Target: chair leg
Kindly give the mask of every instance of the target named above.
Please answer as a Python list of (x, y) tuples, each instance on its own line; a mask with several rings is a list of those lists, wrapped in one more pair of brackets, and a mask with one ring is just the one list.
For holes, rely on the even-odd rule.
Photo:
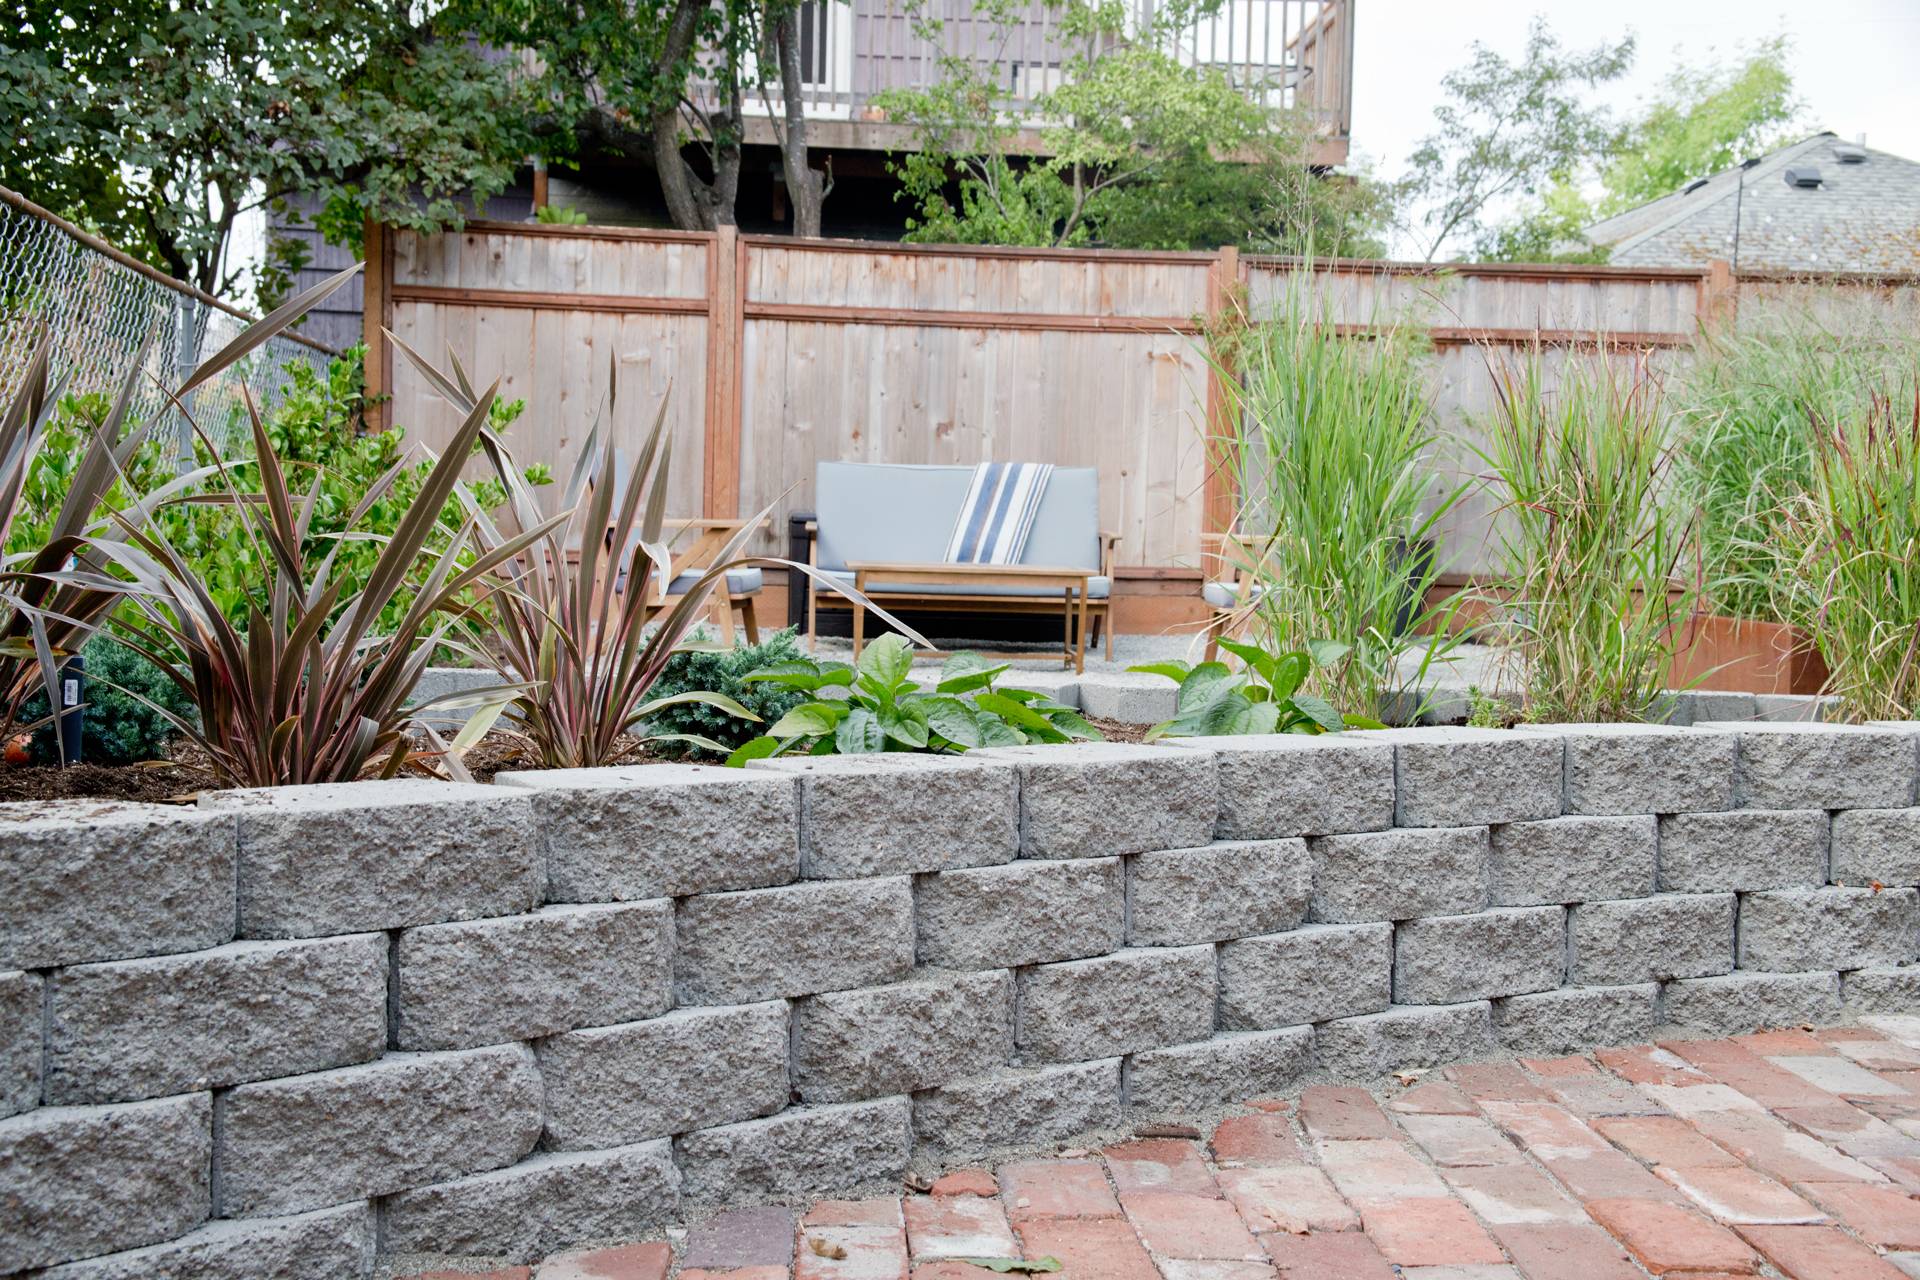
[(865, 608), (855, 601), (852, 606), (852, 651), (853, 659), (857, 662), (863, 648), (864, 638)]
[(749, 595), (739, 598), (738, 605), (749, 644), (756, 647), (760, 642), (760, 635), (756, 617), (754, 596)]
[(1110, 598), (1103, 607), (1100, 617), (1100, 623), (1101, 629), (1104, 634), (1105, 657), (1111, 663), (1114, 659), (1115, 630), (1112, 614), (1113, 605)]

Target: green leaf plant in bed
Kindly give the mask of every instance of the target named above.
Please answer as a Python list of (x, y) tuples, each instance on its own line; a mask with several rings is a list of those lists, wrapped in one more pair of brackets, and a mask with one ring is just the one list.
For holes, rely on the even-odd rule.
[(909, 678), (914, 652), (898, 635), (884, 635), (865, 647), (856, 665), (800, 659), (762, 668), (743, 677), (749, 683), (770, 682), (817, 695), (787, 711), (766, 733), (733, 751), (727, 763), (740, 767), (750, 760), (786, 754), (871, 754), (889, 751), (956, 753), (976, 748), (1100, 739), (1101, 735), (1072, 708), (1031, 690), (996, 687), (995, 682), (1009, 667), (991, 664), (975, 654), (959, 653), (948, 659), (931, 691)]
[(1382, 728), (1380, 722), (1357, 716), (1343, 715), (1324, 699), (1299, 691), (1314, 668), (1336, 665), (1346, 654), (1347, 646), (1331, 641), (1314, 641), (1304, 650), (1271, 652), (1254, 644), (1222, 638), (1218, 644), (1245, 664), (1239, 672), (1218, 661), (1194, 665), (1178, 660), (1133, 666), (1131, 671), (1164, 676), (1179, 683), (1174, 717), (1150, 728), (1146, 741), (1168, 736), (1216, 736), (1281, 733), (1320, 734), (1350, 728)]

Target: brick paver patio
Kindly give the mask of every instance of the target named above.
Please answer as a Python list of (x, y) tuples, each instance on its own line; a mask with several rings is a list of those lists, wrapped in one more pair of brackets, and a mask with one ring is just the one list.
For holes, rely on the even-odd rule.
[(959, 1258), (1057, 1258), (1064, 1276), (1090, 1280), (1623, 1280), (1649, 1275), (1790, 1277), (1794, 1280), (1906, 1280), (1920, 1274), (1920, 1017), (1883, 1018), (1838, 1028), (1772, 1031), (1717, 1041), (1669, 1041), (1570, 1057), (1461, 1065), (1413, 1077), (1383, 1102), (1359, 1087), (1309, 1087), (1297, 1099), (1255, 1101), (1202, 1136), (1168, 1136), (1164, 1130), (1104, 1148), (946, 1173), (925, 1194), (726, 1213), (694, 1227), (677, 1248), (660, 1242), (563, 1255), (491, 1276), (560, 1280), (987, 1280), (996, 1274)]

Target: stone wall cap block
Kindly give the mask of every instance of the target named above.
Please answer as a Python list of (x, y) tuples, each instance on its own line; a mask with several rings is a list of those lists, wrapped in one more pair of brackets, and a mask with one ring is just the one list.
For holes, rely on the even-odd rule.
[(465, 784), (426, 779), (404, 778), (225, 790), (201, 793), (198, 803), (202, 811), (235, 812), (245, 815), (260, 811), (301, 814), (481, 802), (515, 804), (513, 793), (485, 784)]
[(753, 772), (724, 766), (674, 762), (657, 764), (563, 769), (511, 771), (495, 775), (494, 786), (545, 791), (688, 787), (722, 785), (772, 787), (777, 784)]
[(39, 1273), (42, 1280), (261, 1280), (334, 1280), (371, 1275), (376, 1262), (376, 1228), (372, 1204), (359, 1202), (282, 1217), (213, 1221), (177, 1239), (133, 1250), (96, 1256)]

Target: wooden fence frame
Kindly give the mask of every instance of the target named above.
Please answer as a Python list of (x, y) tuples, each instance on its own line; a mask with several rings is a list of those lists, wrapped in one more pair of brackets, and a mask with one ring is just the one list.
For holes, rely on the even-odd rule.
[[(1635, 348), (1682, 348), (1694, 344), (1698, 326), (1722, 324), (1736, 309), (1741, 281), (1802, 281), (1808, 277), (1733, 272), (1724, 260), (1699, 268), (1637, 267), (1576, 264), (1462, 264), (1334, 259), (1305, 264), (1301, 259), (1243, 254), (1231, 245), (1212, 253), (928, 245), (745, 234), (730, 226), (708, 233), (612, 227), (481, 221), (468, 222), (465, 232), (705, 245), (707, 256), (705, 297), (652, 297), (558, 293), (401, 284), (395, 281), (393, 236), (387, 228), (371, 223), (366, 229), (365, 335), (371, 423), (388, 426), (387, 397), (394, 391), (393, 352), (385, 336), (398, 301), (433, 302), (546, 310), (705, 316), (706, 334), (702, 514), (715, 519), (740, 516), (744, 387), (742, 353), (748, 320), (783, 320), (1029, 331), (1195, 333), (1229, 318), (1257, 271), (1306, 265), (1327, 273), (1422, 278), (1458, 276), (1580, 283), (1692, 282), (1696, 291), (1696, 331), (1606, 332), (1508, 327), (1427, 327), (1427, 335), (1435, 345), (1606, 345)], [(776, 303), (749, 297), (752, 254), (766, 249), (1031, 261), (1170, 263), (1207, 268), (1206, 313), (1186, 316), (1131, 316)], [(1224, 458), (1209, 454), (1202, 501), (1204, 533), (1219, 534), (1230, 528), (1239, 502)], [(1205, 409), (1212, 436), (1220, 436), (1230, 404), (1229, 369), (1215, 369), (1208, 374)], [(1915, 278), (1838, 276), (1834, 279), (1862, 285), (1912, 285)], [(1159, 577), (1172, 571), (1135, 566), (1125, 576)], [(1367, 325), (1342, 325), (1341, 331), (1363, 337)]]

